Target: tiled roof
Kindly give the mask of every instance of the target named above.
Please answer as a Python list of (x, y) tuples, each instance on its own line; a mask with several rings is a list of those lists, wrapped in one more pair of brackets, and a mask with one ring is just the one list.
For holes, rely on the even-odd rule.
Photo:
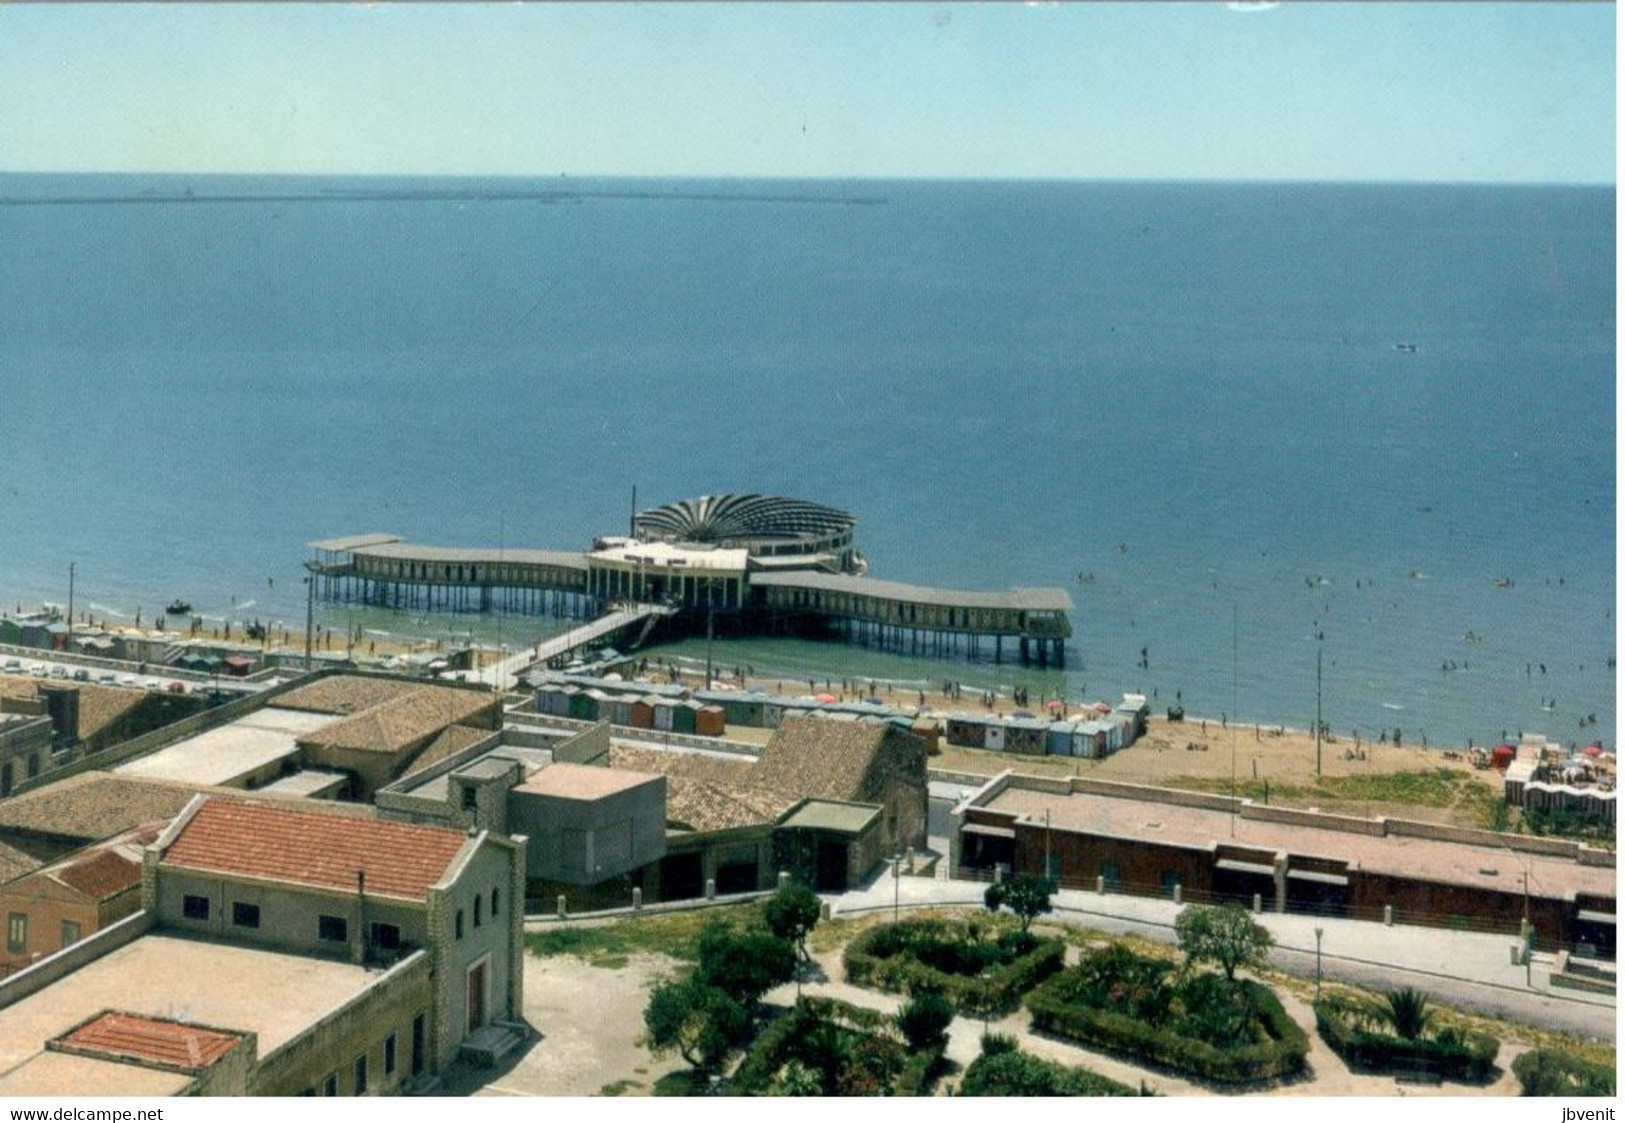
[(634, 748), (612, 743), (609, 754), (609, 763), (611, 767), (643, 772), (652, 772), (728, 786), (753, 786), (756, 782), (756, 762), (751, 758), (728, 759), (719, 756), (690, 752)]
[(774, 823), (796, 801), (774, 793), (745, 785), (723, 785), (700, 780), (673, 777), (668, 779), (666, 816), (668, 824), (676, 828), (697, 831), (713, 831)]
[(377, 704), (367, 710), (299, 738), (300, 746), (392, 754), (401, 752), (414, 742), (422, 740), (497, 703), (495, 696), (487, 693), (441, 687), (422, 686), (410, 692)]
[(452, 724), (444, 729), (420, 752), (413, 759), (405, 775), (410, 776), (446, 759), (491, 735), (493, 731)]
[(887, 724), (865, 722), (840, 722), (805, 716), (786, 716), (775, 734), (762, 749), (757, 766), (760, 784), (797, 796), (829, 800), (862, 801), (866, 796), (870, 773), (888, 737), (897, 736)]
[[(78, 734), (81, 739), (90, 739), (143, 703), (147, 697), (146, 691), (76, 682), (55, 683), (68, 686), (77, 691), (79, 698), (79, 719)], [(39, 697), (36, 680), (11, 676), (0, 676), (0, 695), (31, 699)]]
[(322, 679), (278, 696), (274, 704), (283, 708), (308, 710), (332, 714), (354, 714), (422, 688), (421, 684), (356, 676), (340, 675)]
[(56, 1040), (75, 1050), (193, 1070), (206, 1068), (230, 1051), (241, 1039), (240, 1035), (221, 1032), (171, 1021), (108, 1011)]
[(56, 871), (54, 877), (59, 881), (94, 901), (100, 901), (140, 883), (141, 865), (113, 849), (102, 849), (83, 857)]
[(22, 877), (36, 870), (45, 864), (45, 860), (35, 856), (26, 851), (0, 842), (0, 884)]
[(233, 790), (177, 782), (125, 778), (105, 772), (85, 772), (0, 801), (0, 839), (8, 830), (91, 841), (101, 840), (147, 822), (173, 819), (198, 792), (227, 792)]
[(447, 870), (467, 839), (462, 833), (437, 827), (364, 818), (235, 799), (211, 798), (204, 802), (167, 848), (161, 863), (172, 867), (210, 871), (322, 888), (354, 891), (358, 872), (365, 873), (366, 893), (422, 901)]

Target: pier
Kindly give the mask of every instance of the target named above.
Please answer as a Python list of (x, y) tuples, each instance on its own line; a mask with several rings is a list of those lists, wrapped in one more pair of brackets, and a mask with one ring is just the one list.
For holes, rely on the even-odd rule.
[(815, 633), (900, 653), (1065, 666), (1072, 600), (1064, 588), (958, 591), (872, 579), (854, 541), (855, 519), (849, 514), (802, 501), (750, 494), (703, 497), (635, 514), (627, 537), (601, 537), (586, 551), (438, 547), (410, 544), (389, 533), (358, 535), (309, 543), (316, 555), (308, 565), (320, 599), (400, 609), (545, 614), (593, 621), (541, 646), (532, 661), (547, 662), (642, 622), (634, 647), (658, 627), (670, 635), (693, 634), (719, 622), (733, 634)]

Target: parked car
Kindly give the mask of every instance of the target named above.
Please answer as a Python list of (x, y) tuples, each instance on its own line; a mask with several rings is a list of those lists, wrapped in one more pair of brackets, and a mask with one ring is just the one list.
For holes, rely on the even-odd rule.
[(88, 682), (92, 679), (89, 671), (83, 668), (73, 670), (72, 677), (74, 681), (84, 682)]
[(166, 688), (169, 692), (183, 694), (187, 692), (187, 687), (185, 683), (177, 680), (168, 683)]
[(21, 673), (22, 667), (20, 660), (13, 658), (7, 660), (4, 665), (4, 670), (9, 673)]
[(114, 685), (117, 679), (114, 673), (110, 672), (104, 672), (97, 676), (97, 682), (106, 685)]
[(129, 687), (138, 687), (140, 684), (136, 676), (131, 674), (127, 674), (120, 677), (118, 681), (119, 685)]
[(29, 673), (32, 677), (43, 678), (46, 674), (46, 670), (43, 664), (38, 663), (30, 664)]
[(69, 677), (66, 669), (60, 665), (51, 665), (49, 672), (49, 678), (56, 679), (65, 680)]

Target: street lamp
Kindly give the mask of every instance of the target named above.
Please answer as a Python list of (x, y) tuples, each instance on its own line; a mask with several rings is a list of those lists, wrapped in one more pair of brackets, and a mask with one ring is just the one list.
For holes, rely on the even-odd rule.
[(1324, 931), (1323, 927), (1315, 926), (1314, 931), (1316, 942), (1316, 989), (1315, 996), (1317, 1003), (1321, 997), (1322, 973), (1321, 943)]
[(894, 895), (894, 925), (900, 921), (900, 876), (902, 856), (900, 847), (895, 853), (893, 867)]

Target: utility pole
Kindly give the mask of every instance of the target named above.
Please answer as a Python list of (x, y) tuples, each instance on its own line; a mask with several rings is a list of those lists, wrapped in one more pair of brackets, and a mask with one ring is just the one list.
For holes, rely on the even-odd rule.
[(1316, 772), (1317, 780), (1321, 777), (1322, 765), (1322, 731), (1323, 727), (1322, 706), (1322, 674), (1323, 632), (1317, 632), (1317, 710), (1315, 734), (1316, 752)]
[(304, 579), (307, 589), (307, 615), (305, 639), (305, 668), (307, 672), (312, 669), (312, 651), (314, 627), (313, 622), (313, 612), (315, 581), (312, 563), (306, 562), (307, 573)]
[(1321, 943), (1324, 931), (1323, 927), (1315, 926), (1314, 931), (1316, 942), (1316, 1001), (1318, 1002), (1321, 996), (1322, 974)]
[(69, 644), (71, 645), (73, 625), (74, 589), (76, 562), (70, 562), (69, 573), (70, 577), (67, 622)]
[(1044, 876), (1052, 879), (1051, 834), (1051, 809), (1045, 808), (1045, 853)]
[(629, 516), (629, 522), (628, 537), (635, 539), (636, 537), (637, 489), (634, 482), (631, 489), (631, 506)]
[(712, 690), (713, 666), (714, 611), (713, 598), (716, 578), (707, 579), (707, 605), (706, 658), (706, 677), (705, 690)]

